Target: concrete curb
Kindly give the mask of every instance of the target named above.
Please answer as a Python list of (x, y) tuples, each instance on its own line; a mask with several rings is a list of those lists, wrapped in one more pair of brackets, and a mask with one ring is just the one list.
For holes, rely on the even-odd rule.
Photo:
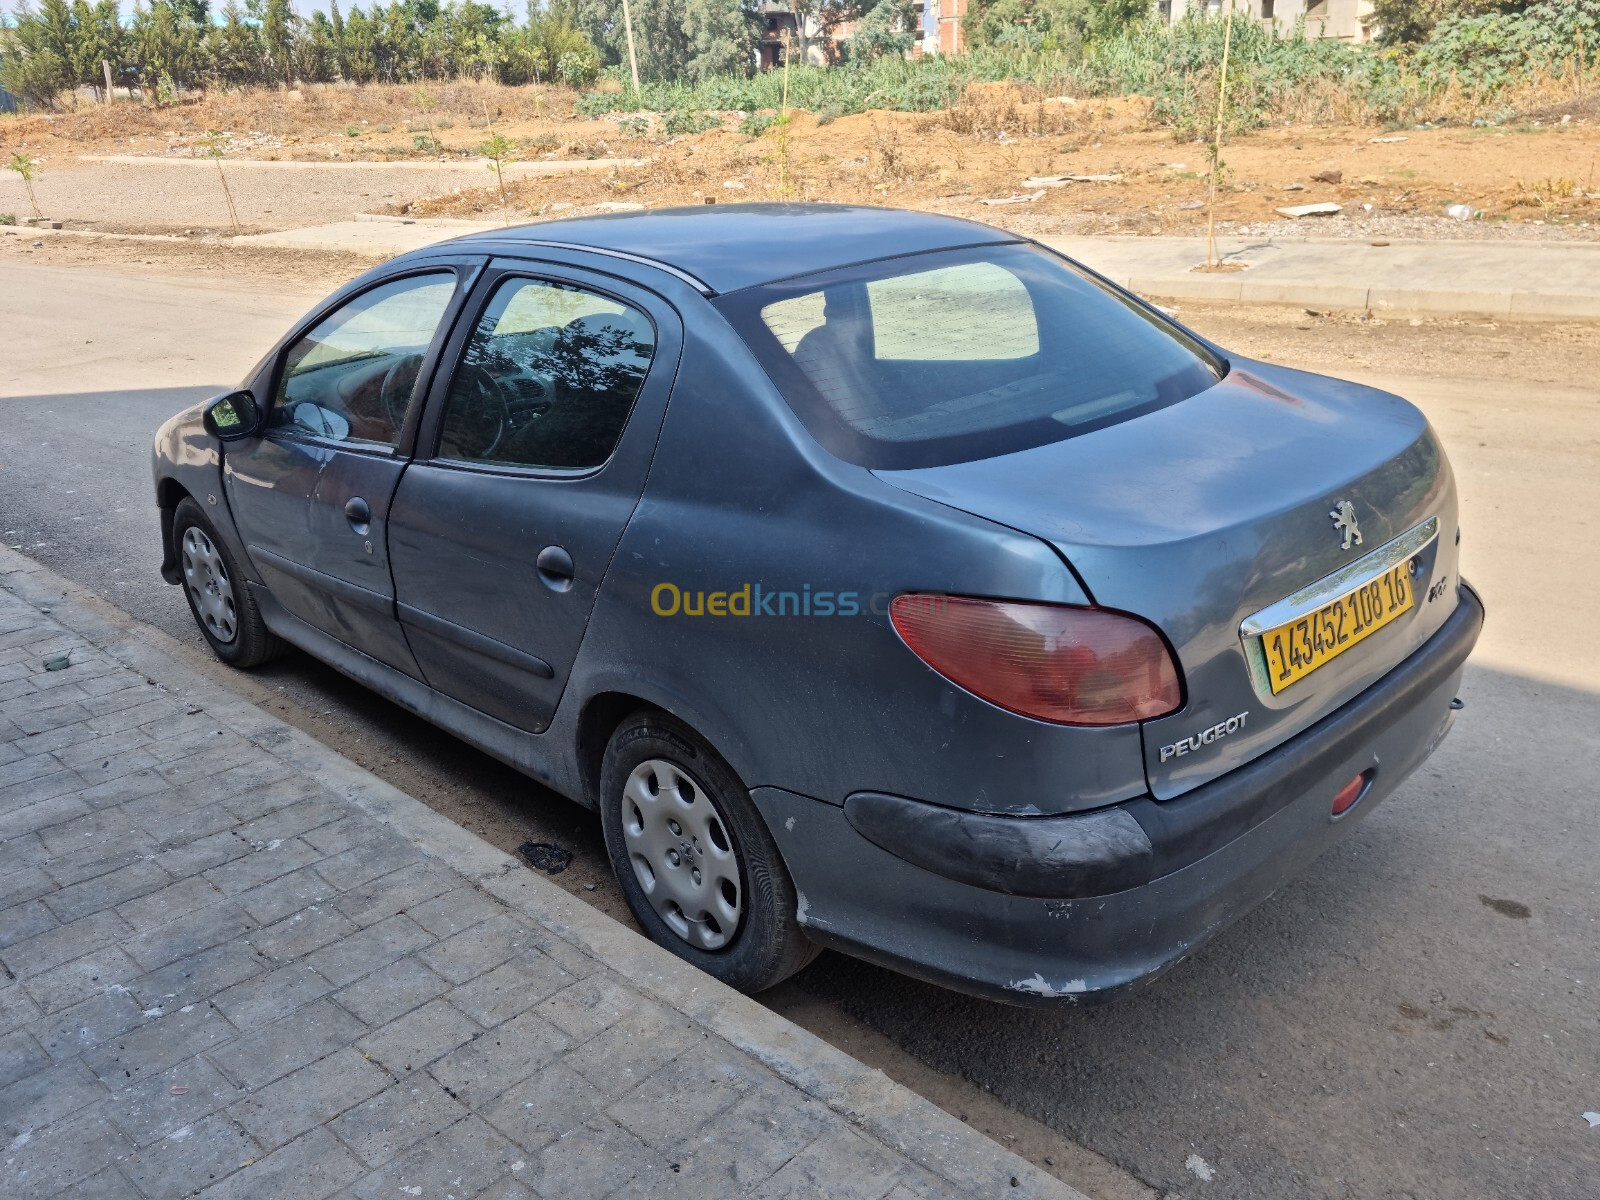
[(1224, 274), (1199, 273), (1193, 269), (1205, 259), (1204, 239), (1177, 237), (1038, 238), (1040, 242), (1087, 265), (1137, 294), (1158, 299), (1297, 306), (1389, 316), (1453, 316), (1510, 320), (1600, 320), (1600, 243), (1462, 239), (1458, 241), (1244, 238), (1231, 235), (1218, 240), (1220, 259), (1244, 267)]
[[(311, 160), (238, 158), (224, 157), (222, 161), (229, 169), (306, 170), (356, 170), (471, 171), (492, 169), (491, 161), (484, 158), (465, 158), (445, 161), (429, 160)], [(650, 159), (612, 158), (515, 161), (504, 164), (503, 171), (508, 177), (544, 176), (647, 165)], [(80, 155), (77, 161), (128, 166), (163, 166), (215, 168), (213, 159), (203, 156), (183, 157), (123, 155)]]
[(172, 640), (11, 549), (0, 547), (0, 572), (11, 591), (168, 693), (186, 698), (263, 749), (354, 804), (422, 851), (580, 950), (625, 976), (634, 988), (752, 1056), (792, 1086), (833, 1110), (860, 1130), (948, 1183), (956, 1195), (1087, 1200), (1077, 1192), (898, 1084), (747, 997), (728, 988), (600, 912), (585, 905), (474, 834), (182, 663), (172, 652)]

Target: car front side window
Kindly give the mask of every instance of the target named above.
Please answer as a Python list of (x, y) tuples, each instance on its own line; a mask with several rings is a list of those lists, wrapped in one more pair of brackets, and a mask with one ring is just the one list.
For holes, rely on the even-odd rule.
[(655, 330), (645, 313), (612, 298), (568, 284), (515, 277), (499, 284), (472, 334), (452, 382), (443, 418), (437, 457), (477, 464), (559, 470), (591, 469), (610, 458), (642, 386), (655, 350)]
[(456, 275), (447, 271), (406, 277), (363, 292), (320, 322), (291, 346), (286, 356), (273, 411), (273, 424), (286, 430), (329, 440), (395, 447), (408, 412), (424, 357), (455, 291)]

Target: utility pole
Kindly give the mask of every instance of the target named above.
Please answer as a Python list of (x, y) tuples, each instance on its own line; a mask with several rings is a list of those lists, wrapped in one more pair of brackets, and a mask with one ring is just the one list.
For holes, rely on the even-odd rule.
[(630, 6), (627, 0), (622, 0), (623, 11), (631, 74), (633, 88), (636, 95), (640, 92), (640, 84)]

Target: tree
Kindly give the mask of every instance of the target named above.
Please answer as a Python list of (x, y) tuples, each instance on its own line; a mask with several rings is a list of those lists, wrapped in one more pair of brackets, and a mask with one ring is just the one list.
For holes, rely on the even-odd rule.
[(211, 58), (204, 40), (203, 30), (209, 27), (209, 9), (200, 5), (206, 25), (200, 25), (194, 19), (195, 6), (180, 6), (160, 0), (155, 0), (150, 9), (136, 8), (129, 32), (129, 55), (131, 71), (147, 101), (153, 95), (160, 96), (163, 89), (187, 83), (196, 83)]
[(1382, 39), (1388, 43), (1412, 43), (1425, 40), (1439, 21), (1449, 16), (1476, 16), (1494, 12), (1515, 12), (1527, 8), (1527, 0), (1375, 0), (1374, 19), (1382, 31)]
[(848, 55), (853, 60), (867, 62), (886, 56), (905, 56), (912, 51), (916, 37), (916, 10), (911, 0), (879, 0), (856, 21), (847, 44)]
[(235, 0), (229, 0), (223, 11), (223, 24), (211, 28), (207, 43), (211, 77), (220, 85), (235, 87), (261, 82), (263, 78), (264, 53), (257, 27), (245, 21), (243, 14)]
[(299, 19), (290, 8), (287, 0), (266, 0), (262, 16), (261, 37), (275, 76), (281, 79), (286, 90), (293, 87), (292, 45)]
[(90, 85), (99, 94), (105, 87), (105, 64), (110, 64), (114, 78), (122, 73), (127, 37), (122, 25), (116, 0), (100, 0), (92, 5), (86, 0), (74, 0), (72, 11), (75, 33), (73, 62), (77, 85)]
[(1089, 41), (1112, 37), (1149, 16), (1149, 6), (1142, 0), (972, 0), (962, 23), (971, 45), (1019, 44), (1038, 49), (1067, 49)]
[(688, 56), (683, 69), (691, 78), (700, 79), (719, 74), (745, 74), (750, 70), (754, 56), (754, 46), (758, 31), (749, 14), (741, 5), (720, 0), (684, 0), (683, 22)]
[(37, 203), (34, 190), (34, 180), (38, 162), (23, 152), (14, 153), (6, 168), (15, 172), (21, 177), (25, 186), (34, 220), (42, 220), (42, 213)]
[[(759, 35), (752, 10), (741, 0), (630, 0), (641, 79), (647, 82), (668, 82), (686, 78), (699, 78), (719, 71), (750, 72)], [(576, 0), (577, 21), (598, 49), (602, 63), (618, 66), (628, 61), (621, 0)]]
[(810, 47), (814, 38), (819, 37), (826, 43), (831, 42), (831, 34), (840, 25), (861, 15), (867, 6), (859, 0), (790, 0), (790, 8), (795, 16), (796, 37), (794, 50), (797, 54), (796, 63), (810, 63)]
[(9, 46), (0, 62), (0, 84), (34, 107), (51, 107), (62, 91), (69, 90), (75, 83), (73, 52), (75, 32), (70, 10), (64, 0), (46, 0), (40, 12), (35, 13), (25, 4), (16, 11)]
[[(0, 83), (32, 105), (50, 107), (61, 93), (83, 85), (104, 88), (103, 62), (111, 64), (112, 74), (140, 87), (146, 99), (166, 103), (181, 89), (211, 83), (230, 87), (270, 83), (292, 87), (295, 81), (406, 82), (440, 78), (492, 78), (512, 84), (554, 79), (575, 87), (592, 82), (601, 66), (599, 52), (578, 23), (576, 0), (554, 0), (547, 11), (529, 6), (526, 26), (481, 0), (391, 0), (342, 15), (336, 0), (306, 20), (295, 14), (292, 0), (227, 0), (220, 20), (212, 21), (209, 0), (148, 0), (124, 23), (118, 16), (118, 0), (40, 0), (37, 12), (24, 0), (0, 44)], [(679, 70), (693, 60), (702, 74), (738, 66), (738, 19), (738, 0), (655, 0), (665, 60)]]

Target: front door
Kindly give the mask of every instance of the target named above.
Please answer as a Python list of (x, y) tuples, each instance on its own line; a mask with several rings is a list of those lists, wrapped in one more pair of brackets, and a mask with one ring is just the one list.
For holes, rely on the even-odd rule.
[(229, 500), (249, 557), (275, 598), (291, 613), (363, 653), (415, 676), (420, 674), (394, 614), (394, 593), (385, 541), (385, 524), (393, 494), (406, 465), (402, 442), (414, 423), (414, 394), (429, 370), (467, 264), (430, 269), (384, 281), (341, 303), (290, 344), (277, 368), (263, 437), (231, 446), (225, 460)]
[(454, 372), (439, 371), (419, 437), (417, 459), (399, 483), (389, 518), (389, 549), (401, 623), (430, 686), (521, 729), (545, 729), (563, 692), (603, 576), (641, 493), (679, 356), (682, 329), (674, 311), (651, 293), (575, 271), (526, 265), (493, 267), (472, 302), (473, 321), (461, 321), (444, 361), (456, 363)]

